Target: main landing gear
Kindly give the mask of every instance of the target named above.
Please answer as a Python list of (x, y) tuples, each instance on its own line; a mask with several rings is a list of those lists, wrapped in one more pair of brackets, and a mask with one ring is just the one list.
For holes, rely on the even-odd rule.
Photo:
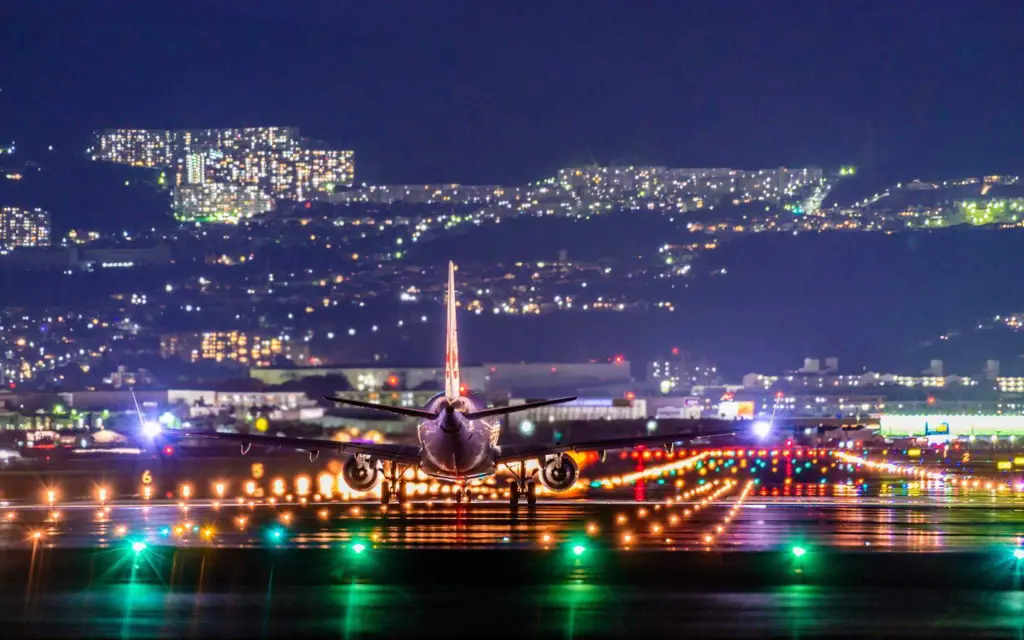
[(514, 478), (510, 483), (510, 505), (514, 507), (518, 505), (519, 501), (521, 495), (525, 494), (528, 506), (534, 506), (537, 500), (536, 491), (536, 483), (531, 477), (527, 478), (525, 470), (525, 462), (520, 462), (518, 473), (509, 464), (508, 467)]
[(403, 505), (407, 502), (406, 487), (406, 482), (401, 479), (406, 469), (396, 463), (391, 463), (387, 470), (389, 478), (381, 482), (381, 505), (388, 505), (392, 496), (396, 498), (399, 505)]

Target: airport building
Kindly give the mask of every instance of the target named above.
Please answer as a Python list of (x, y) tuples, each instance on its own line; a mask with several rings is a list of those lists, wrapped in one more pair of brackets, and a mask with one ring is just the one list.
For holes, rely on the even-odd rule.
[(1024, 436), (1024, 416), (991, 413), (987, 414), (955, 414), (924, 413), (916, 415), (881, 414), (880, 434), (887, 437), (934, 437), (943, 439), (948, 438), (992, 438), (1011, 437), (1015, 439)]
[[(562, 363), (487, 363), (459, 368), (464, 393), (476, 393), (491, 398), (509, 398), (524, 391), (532, 393), (567, 390), (570, 394), (579, 389), (631, 384), (632, 380), (630, 361), (615, 357), (611, 362)], [(436, 367), (305, 367), (290, 369), (252, 369), (249, 376), (268, 384), (278, 384), (313, 376), (344, 376), (352, 390), (366, 393), (421, 390), (435, 393), (443, 387), (444, 369)]]

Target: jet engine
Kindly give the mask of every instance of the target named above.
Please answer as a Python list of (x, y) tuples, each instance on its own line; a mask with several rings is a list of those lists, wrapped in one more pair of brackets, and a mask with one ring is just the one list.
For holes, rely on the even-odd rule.
[(356, 491), (366, 492), (372, 490), (382, 478), (376, 460), (360, 455), (354, 455), (345, 462), (342, 469), (342, 475), (347, 486)]
[(579, 476), (579, 467), (573, 458), (566, 454), (558, 454), (547, 458), (541, 462), (539, 477), (541, 483), (549, 490), (559, 492), (569, 490), (575, 483)]

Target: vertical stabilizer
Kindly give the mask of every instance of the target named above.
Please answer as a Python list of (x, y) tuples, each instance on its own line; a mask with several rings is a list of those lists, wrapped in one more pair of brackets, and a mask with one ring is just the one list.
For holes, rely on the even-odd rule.
[(456, 305), (454, 280), (455, 266), (453, 262), (449, 262), (449, 269), (446, 301), (447, 311), (447, 335), (445, 365), (445, 396), (450, 399), (461, 396), (458, 348), (458, 341), (456, 319)]

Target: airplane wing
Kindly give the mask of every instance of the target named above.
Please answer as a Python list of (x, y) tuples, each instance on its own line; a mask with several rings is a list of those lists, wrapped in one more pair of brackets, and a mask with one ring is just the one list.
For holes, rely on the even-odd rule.
[(466, 420), (474, 420), (524, 411), (544, 406), (574, 401), (577, 397), (567, 397), (529, 402), (522, 404), (491, 408), (465, 414)]
[(750, 429), (750, 421), (702, 420), (697, 427), (682, 432), (645, 436), (623, 437), (601, 439), (571, 443), (558, 443), (553, 445), (535, 444), (504, 445), (499, 447), (500, 452), (497, 458), (498, 464), (538, 458), (547, 455), (568, 452), (579, 452), (624, 449), (639, 446), (655, 446), (686, 442), (699, 438), (719, 437), (746, 432)]
[(238, 442), (244, 446), (248, 444), (266, 447), (285, 447), (305, 451), (333, 451), (341, 453), (364, 454), (383, 460), (398, 462), (405, 464), (419, 464), (421, 447), (417, 445), (404, 445), (398, 444), (341, 442), (323, 439), (213, 432), (209, 431), (165, 432), (163, 434), (178, 437), (203, 437)]
[(394, 414), (423, 419), (433, 419), (437, 417), (437, 413), (414, 408), (385, 405), (330, 396), (324, 396), (324, 398), (330, 401), (366, 409), (376, 410)]

